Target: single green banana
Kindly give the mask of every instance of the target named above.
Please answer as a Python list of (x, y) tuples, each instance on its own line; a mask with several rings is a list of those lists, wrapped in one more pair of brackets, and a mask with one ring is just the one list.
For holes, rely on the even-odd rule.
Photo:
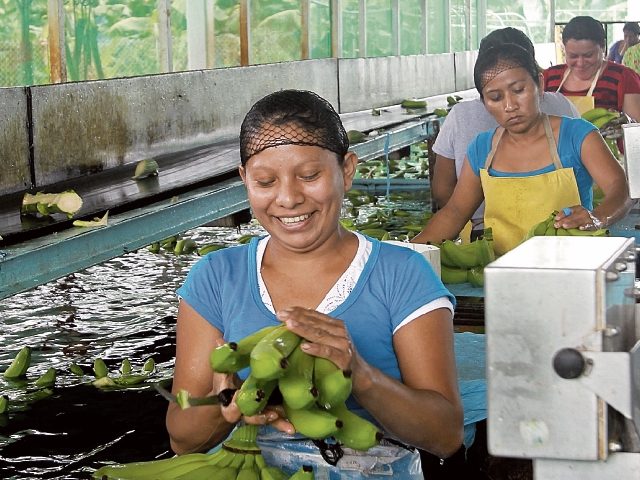
[(352, 383), (350, 372), (344, 372), (337, 367), (332, 361), (321, 357), (314, 357), (314, 377), (313, 382), (317, 389), (318, 393), (317, 404), (326, 409), (345, 402), (351, 393)]
[(446, 239), (442, 243), (442, 250), (444, 250), (448, 258), (457, 266), (464, 269), (469, 268), (478, 264), (477, 252), (476, 251), (476, 246), (471, 244), (472, 243), (459, 245), (451, 240)]
[(318, 408), (315, 404), (305, 409), (295, 409), (290, 407), (283, 401), (283, 406), (289, 421), (299, 433), (309, 438), (316, 439), (323, 439), (335, 434), (342, 426), (341, 420), (326, 410)]
[(448, 112), (446, 109), (442, 108), (436, 108), (433, 113), (437, 116), (440, 117), (442, 117), (447, 116)]
[(270, 326), (263, 328), (249, 335), (237, 342), (229, 342), (214, 349), (210, 355), (210, 363), (213, 370), (218, 373), (231, 374), (246, 368), (250, 365), (250, 356), (251, 352), (257, 343), (276, 328), (282, 325), (281, 324)]
[(467, 269), (467, 280), (472, 286), (477, 288), (479, 287), (483, 287), (484, 283), (484, 279), (483, 274), (484, 266), (475, 266)]
[(93, 368), (95, 377), (98, 379), (108, 376), (108, 369), (104, 361), (99, 357), (94, 360), (94, 363)]
[(479, 238), (473, 242), (476, 247), (476, 252), (479, 266), (483, 267), (487, 265), (495, 260), (495, 253), (487, 238), (483, 236), (484, 237)]
[(314, 480), (315, 476), (313, 468), (311, 465), (302, 465), (288, 480)]
[(425, 100), (413, 99), (404, 99), (401, 103), (401, 107), (411, 109), (425, 108), (427, 105), (427, 101)]
[(617, 113), (610, 112), (591, 121), (592, 124), (599, 129), (612, 120), (616, 119), (619, 115), (615, 114)]
[(125, 358), (122, 362), (120, 369), (121, 374), (126, 375), (131, 374), (132, 370), (130, 360)]
[(177, 241), (174, 250), (174, 254), (179, 255), (192, 253), (198, 249), (197, 245), (194, 239), (188, 238), (184, 238), (186, 239), (181, 239)]
[(342, 427), (332, 435), (344, 445), (355, 450), (365, 451), (378, 444), (383, 437), (383, 432), (375, 425), (371, 422), (350, 411), (344, 403), (328, 410), (342, 421)]
[(595, 231), (585, 230), (581, 230), (578, 228), (570, 228), (566, 229), (568, 234), (572, 236), (591, 236), (595, 237), (606, 236), (610, 236), (610, 231), (607, 229), (599, 229)]
[(239, 453), (233, 453), (233, 460), (229, 465), (218, 470), (215, 475), (215, 480), (235, 480), (238, 475), (240, 467), (242, 466), (245, 460), (245, 454)]
[(365, 141), (367, 136), (366, 134), (358, 130), (348, 130), (347, 133), (349, 144), (353, 144), (360, 143)]
[(160, 244), (159, 242), (155, 242), (148, 246), (148, 250), (152, 253), (159, 253), (160, 249)]
[(315, 402), (318, 396), (318, 392), (313, 382), (313, 378), (315, 358), (303, 351), (299, 344), (288, 357), (289, 365), (283, 377), (279, 379), (279, 388), (284, 400), (290, 407), (299, 409), (308, 407)]
[(260, 480), (285, 480), (289, 479), (289, 475), (280, 469), (272, 466), (268, 466), (260, 470)]
[(155, 369), (155, 362), (153, 358), (149, 357), (145, 362), (143, 365), (142, 371), (145, 372), (152, 373)]
[(248, 244), (251, 240), (253, 238), (259, 235), (251, 234), (246, 234), (241, 236), (235, 241), (240, 244)]
[(594, 108), (587, 111), (582, 114), (581, 117), (586, 120), (590, 122), (611, 112), (605, 108), (601, 107), (597, 107), (599, 108)]
[(128, 386), (140, 384), (149, 378), (149, 373), (143, 373), (141, 374), (125, 374), (118, 377), (113, 378), (114, 384), (121, 386)]
[(266, 406), (268, 399), (278, 383), (278, 379), (271, 379), (267, 380), (254, 378), (256, 377), (251, 372), (238, 391), (236, 397), (236, 404), (243, 415), (250, 416), (257, 414)]
[(27, 371), (30, 366), (31, 362), (31, 347), (25, 346), (18, 353), (12, 362), (3, 375), (4, 377), (9, 379), (22, 377), (26, 375)]
[(223, 249), (227, 247), (227, 246), (223, 244), (219, 244), (213, 243), (215, 244), (208, 244), (203, 246), (198, 249), (198, 255), (203, 256), (211, 252)]
[(266, 335), (255, 345), (250, 354), (250, 359), (251, 375), (258, 379), (266, 380), (279, 378), (283, 376), (285, 370), (288, 366), (287, 358), (300, 342), (302, 338), (289, 330), (284, 323), (278, 326)]
[(260, 480), (260, 471), (255, 462), (256, 454), (246, 454), (244, 463), (235, 480)]
[(70, 371), (76, 375), (81, 376), (85, 375), (84, 370), (80, 366), (75, 363), (72, 363), (69, 368)]
[(210, 459), (214, 455), (209, 455), (202, 453), (193, 453), (159, 460), (155, 460), (144, 462), (133, 462), (124, 464), (106, 465), (93, 472), (92, 477), (96, 479), (102, 479), (104, 475), (108, 478), (134, 479), (146, 476), (160, 474), (165, 471), (176, 466), (193, 462), (198, 462)]
[(443, 264), (441, 266), (441, 279), (443, 283), (448, 284), (458, 284), (467, 282), (467, 269), (460, 268), (456, 267), (449, 267)]
[(8, 397), (5, 395), (0, 395), (0, 415), (5, 413), (8, 409), (9, 403)]
[(35, 387), (47, 387), (51, 386), (55, 384), (56, 376), (56, 369), (52, 367), (47, 370), (47, 372), (40, 377), (35, 381)]

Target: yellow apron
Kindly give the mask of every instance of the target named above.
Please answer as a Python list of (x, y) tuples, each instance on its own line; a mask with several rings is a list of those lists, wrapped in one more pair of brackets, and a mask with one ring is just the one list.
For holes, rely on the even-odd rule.
[[(594, 79), (590, 88), (585, 96), (564, 95), (567, 99), (573, 103), (581, 116), (587, 111), (595, 108), (595, 97), (591, 96), (594, 90), (601, 73), (604, 67), (604, 62)], [(561, 88), (570, 72), (570, 68), (567, 68), (564, 73), (563, 79), (558, 87), (557, 92), (561, 93)]]
[(520, 243), (532, 225), (540, 222), (549, 216), (552, 211), (581, 204), (576, 178), (572, 168), (564, 168), (560, 161), (548, 116), (543, 113), (542, 118), (555, 170), (547, 173), (526, 177), (491, 177), (488, 172), (504, 130), (500, 134), (495, 145), (487, 156), (484, 168), (479, 171), (485, 199), (485, 211), (484, 216), (485, 228), (491, 227), (494, 239), (493, 244), (496, 255), (501, 255), (514, 248)]

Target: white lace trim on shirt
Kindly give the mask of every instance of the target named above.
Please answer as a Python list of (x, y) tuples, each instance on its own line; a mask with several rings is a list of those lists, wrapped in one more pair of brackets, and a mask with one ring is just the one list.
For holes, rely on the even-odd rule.
[[(321, 313), (327, 314), (334, 310), (347, 299), (355, 286), (368, 260), (372, 250), (372, 243), (358, 232), (354, 232), (358, 238), (359, 242), (357, 253), (349, 266), (315, 310)], [(262, 259), (270, 236), (267, 236), (259, 241), (256, 252), (257, 274), (260, 296), (264, 304), (275, 315), (275, 309), (261, 274)], [(419, 308), (407, 317), (394, 329), (394, 333), (400, 328), (420, 316), (439, 308), (449, 308), (453, 315), (453, 305), (447, 297), (441, 297)]]

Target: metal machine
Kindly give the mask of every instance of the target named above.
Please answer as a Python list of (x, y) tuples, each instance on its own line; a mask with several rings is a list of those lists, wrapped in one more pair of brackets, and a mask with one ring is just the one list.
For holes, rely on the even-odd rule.
[[(485, 312), (487, 387), (488, 449), (493, 456), (533, 458), (534, 479), (543, 480), (640, 479), (640, 314), (636, 313), (636, 242), (634, 236), (629, 237), (534, 237), (498, 259), (485, 268)], [(633, 159), (626, 166), (632, 197), (640, 198), (640, 162), (632, 161), (640, 159), (640, 124), (625, 126), (625, 148), (627, 159)]]

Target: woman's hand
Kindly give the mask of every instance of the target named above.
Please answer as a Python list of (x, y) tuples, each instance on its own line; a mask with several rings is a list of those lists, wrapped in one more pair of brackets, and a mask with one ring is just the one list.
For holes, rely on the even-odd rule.
[[(239, 392), (236, 392), (231, 403), (227, 406), (221, 406), (221, 412), (222, 416), (228, 423), (235, 424), (242, 419), (245, 423), (253, 425), (263, 425), (268, 424), (281, 431), (290, 434), (296, 433), (294, 427), (287, 421), (285, 412), (281, 405), (268, 405), (260, 412), (252, 416), (243, 416), (242, 413), (236, 403), (236, 398)], [(213, 387), (211, 395), (215, 395), (223, 390), (228, 388), (239, 389), (243, 382), (236, 374), (223, 374), (214, 372), (213, 377)], [(221, 337), (215, 341), (217, 346), (223, 345), (226, 343)]]
[(586, 209), (580, 205), (576, 205), (572, 207), (566, 207), (555, 216), (555, 220), (554, 227), (567, 229), (572, 228), (578, 228), (581, 230), (595, 231), (604, 227), (605, 223), (594, 214), (593, 212)]
[(288, 329), (307, 340), (301, 343), (301, 349), (311, 355), (326, 358), (338, 366), (342, 371), (355, 373), (360, 360), (351, 338), (343, 321), (331, 317), (311, 309), (306, 309), (299, 307), (291, 307), (277, 313), (277, 318), (286, 324)]

